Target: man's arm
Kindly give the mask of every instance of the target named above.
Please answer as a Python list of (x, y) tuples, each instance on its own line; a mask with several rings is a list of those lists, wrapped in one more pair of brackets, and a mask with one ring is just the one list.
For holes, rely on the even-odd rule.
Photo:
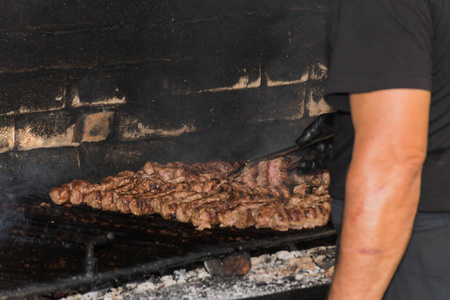
[(417, 209), (419, 198), (422, 166), (426, 156), (430, 97), (430, 93), (424, 90), (406, 89), (394, 89), (358, 94), (351, 94), (350, 99), (352, 117), (355, 130), (355, 139), (352, 159), (347, 177), (345, 206), (339, 258), (329, 297), (330, 300), (341, 299), (381, 299), (403, 255), (408, 243)]

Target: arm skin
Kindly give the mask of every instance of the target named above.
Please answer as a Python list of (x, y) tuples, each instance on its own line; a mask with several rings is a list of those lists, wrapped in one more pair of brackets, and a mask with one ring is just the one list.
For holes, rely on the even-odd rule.
[(426, 156), (430, 97), (430, 93), (424, 90), (410, 89), (393, 89), (350, 95), (352, 118), (355, 130), (355, 140), (352, 159), (347, 177), (344, 215), (338, 264), (328, 300), (344, 300), (359, 299), (364, 300), (381, 299), (403, 255), (409, 241), (419, 200), (422, 165)]

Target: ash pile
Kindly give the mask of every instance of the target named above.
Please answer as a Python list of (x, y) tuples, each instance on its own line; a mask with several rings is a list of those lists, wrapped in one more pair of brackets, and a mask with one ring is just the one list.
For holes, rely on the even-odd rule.
[(296, 251), (280, 251), (273, 254), (267, 254), (249, 258), (251, 267), (246, 274), (234, 276), (222, 276), (216, 275), (207, 267), (201, 267), (190, 270), (182, 269), (176, 270), (171, 274), (158, 277), (152, 277), (145, 281), (130, 283), (115, 289), (108, 289), (82, 294), (73, 295), (63, 299), (70, 300), (86, 300), (97, 299), (101, 300), (142, 299), (182, 299), (186, 300), (195, 299), (247, 299), (278, 294), (290, 291), (295, 291), (300, 295), (307, 292), (312, 287), (324, 287), (323, 292), (331, 282), (331, 278), (333, 274), (335, 258), (335, 246), (322, 246), (306, 250)]

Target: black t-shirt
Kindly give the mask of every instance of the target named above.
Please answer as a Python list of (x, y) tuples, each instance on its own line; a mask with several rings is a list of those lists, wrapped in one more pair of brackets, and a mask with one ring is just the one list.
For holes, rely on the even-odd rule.
[(394, 88), (411, 88), (429, 90), (432, 94), (431, 102), (427, 157), (422, 174), (422, 186), (419, 211), (450, 211), (450, 0), (328, 0), (327, 7), (328, 20), (329, 54), (330, 62), (325, 97), (329, 104), (338, 109), (335, 124), (334, 148), (335, 152), (330, 168), (331, 176), (330, 194), (336, 198), (344, 199), (345, 179), (351, 157), (353, 142), (353, 128), (349, 108), (349, 93), (357, 93)]

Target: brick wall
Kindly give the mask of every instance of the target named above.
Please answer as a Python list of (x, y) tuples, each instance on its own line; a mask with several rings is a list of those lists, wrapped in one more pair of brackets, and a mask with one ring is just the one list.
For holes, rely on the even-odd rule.
[(137, 170), (148, 160), (164, 162), (176, 160), (191, 162), (215, 159), (228, 160), (248, 159), (292, 145), (295, 139), (314, 116), (329, 110), (322, 97), (324, 79), (326, 75), (324, 0), (311, 1), (239, 0), (176, 0), (111, 0), (107, 1), (73, 0), (5, 0), (0, 3), (0, 175), (0, 187), (5, 191), (45, 192), (51, 187), (76, 178), (96, 180), (126, 169)]

